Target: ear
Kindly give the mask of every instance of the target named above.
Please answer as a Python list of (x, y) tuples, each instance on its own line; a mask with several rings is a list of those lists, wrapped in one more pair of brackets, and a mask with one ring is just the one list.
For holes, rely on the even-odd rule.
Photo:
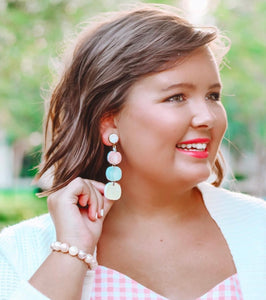
[(109, 136), (113, 133), (116, 133), (118, 136), (118, 130), (116, 126), (116, 118), (114, 114), (109, 114), (107, 115), (102, 117), (100, 123), (100, 132), (103, 144), (107, 146), (112, 146), (112, 144), (109, 140)]

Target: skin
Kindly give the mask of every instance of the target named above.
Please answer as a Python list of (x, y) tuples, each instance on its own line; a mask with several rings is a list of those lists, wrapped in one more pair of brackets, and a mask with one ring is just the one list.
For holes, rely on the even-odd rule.
[[(121, 183), (122, 189), (122, 198), (114, 203), (103, 197), (104, 184), (78, 178), (63, 189), (50, 196), (48, 200), (49, 209), (55, 224), (58, 239), (91, 253), (97, 244), (97, 257), (99, 264), (112, 268), (134, 279), (143, 285), (168, 298), (187, 300), (199, 297), (223, 280), (236, 272), (229, 249), (219, 229), (207, 211), (196, 184), (208, 178), (227, 125), (226, 115), (222, 104), (217, 97), (221, 91), (221, 83), (217, 66), (210, 51), (204, 47), (194, 52), (181, 64), (162, 72), (146, 76), (134, 84), (130, 89), (125, 107), (119, 114), (102, 120), (101, 129), (103, 143), (109, 146), (108, 136), (112, 133), (117, 133), (120, 139), (118, 148), (123, 158), (120, 166), (123, 172)], [(86, 270), (83, 262), (65, 255), (53, 252), (33, 276), (30, 281), (32, 285), (53, 299), (79, 299)], [(178, 150), (175, 145), (194, 138), (209, 138), (208, 158), (196, 158)], [(89, 205), (89, 208), (80, 209), (76, 204), (83, 206)], [(99, 214), (104, 207), (104, 217)], [(60, 273), (63, 264), (64, 274)]]
[[(115, 118), (115, 126), (119, 136), (123, 160), (120, 167), (125, 170), (122, 183), (127, 185), (126, 193), (129, 187), (126, 181), (136, 180), (139, 185), (139, 175), (146, 185), (153, 188), (153, 184), (157, 183), (162, 192), (165, 196), (165, 188), (175, 186), (174, 192), (178, 192), (182, 188), (190, 189), (200, 182), (206, 179), (209, 175), (227, 125), (225, 110), (221, 102), (213, 100), (221, 91), (221, 83), (217, 67), (210, 52), (201, 49), (188, 58), (184, 63), (166, 71), (147, 76), (133, 85), (130, 91), (125, 109)], [(176, 150), (176, 144), (195, 138), (210, 138), (211, 141), (208, 146), (209, 155), (208, 159), (196, 159)], [(158, 195), (158, 189), (155, 194)]]

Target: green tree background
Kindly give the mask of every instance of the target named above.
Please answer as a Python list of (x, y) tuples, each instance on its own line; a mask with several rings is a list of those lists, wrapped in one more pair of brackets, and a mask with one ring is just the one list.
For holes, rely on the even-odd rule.
[[(232, 42), (231, 49), (227, 56), (230, 67), (222, 69), (222, 77), (225, 89), (224, 90), (223, 101), (227, 110), (229, 125), (226, 136), (232, 143), (231, 152), (233, 156), (235, 169), (235, 176), (239, 175), (240, 178), (253, 176), (252, 184), (255, 188), (247, 191), (262, 196), (266, 196), (265, 183), (266, 175), (265, 171), (266, 165), (266, 128), (265, 124), (266, 108), (266, 101), (265, 97), (266, 87), (266, 37), (265, 33), (266, 23), (266, 2), (262, 0), (249, 1), (245, 0), (241, 1), (234, 1), (227, 0), (221, 1), (215, 13), (217, 20), (218, 27), (224, 30), (230, 38)], [(246, 169), (245, 174), (238, 174), (238, 170), (241, 170), (241, 165), (246, 164)], [(245, 181), (241, 188), (245, 191)], [(251, 159), (253, 156), (256, 160)]]
[[(96, 1), (90, 0), (1, 0), (0, 5), (0, 56), (1, 60), (0, 69), (0, 129), (5, 131), (8, 142), (11, 146), (28, 137), (39, 137), (31, 134), (42, 131), (43, 109), (43, 101), (41, 95), (41, 89), (46, 90), (51, 82), (51, 75), (50, 68), (53, 60), (57, 57), (61, 41), (72, 34), (77, 24), (100, 12), (117, 9), (120, 4), (125, 4), (129, 1), (100, 0)], [(227, 144), (234, 160), (233, 170), (237, 178), (246, 178), (252, 175), (241, 171), (240, 165), (247, 154), (256, 156), (257, 166), (255, 176), (264, 188), (266, 161), (266, 150), (265, 102), (266, 37), (265, 33), (266, 23), (266, 2), (262, 0), (247, 1), (225, 0), (210, 1), (211, 9), (206, 18), (211, 24), (216, 23), (229, 37), (232, 41), (232, 47), (227, 57), (230, 68), (225, 67), (222, 71), (222, 77), (225, 86), (223, 100), (228, 113), (229, 125), (227, 137), (231, 142)], [(24, 168), (21, 175), (34, 175), (29, 172), (31, 165), (37, 162), (39, 158), (32, 161), (24, 160)], [(169, 4), (180, 7), (184, 1), (143, 1)], [(259, 192), (265, 193), (265, 188)], [(32, 149), (26, 150), (31, 153)]]

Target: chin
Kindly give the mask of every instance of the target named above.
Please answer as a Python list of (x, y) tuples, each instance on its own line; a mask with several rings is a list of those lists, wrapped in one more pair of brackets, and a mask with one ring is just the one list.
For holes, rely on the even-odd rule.
[(202, 182), (207, 181), (211, 174), (211, 173), (210, 169), (206, 169), (205, 167), (205, 170), (201, 170), (199, 173), (199, 171), (191, 173), (192, 172), (186, 172), (186, 174), (183, 174), (182, 179), (182, 183), (183, 181), (185, 185), (190, 185), (188, 186), (194, 187), (198, 184)]

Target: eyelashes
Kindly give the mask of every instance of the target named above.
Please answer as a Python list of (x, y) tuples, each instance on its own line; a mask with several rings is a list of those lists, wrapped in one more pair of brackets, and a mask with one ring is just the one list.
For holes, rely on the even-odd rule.
[(215, 101), (219, 101), (221, 100), (221, 96), (220, 93), (214, 92), (215, 93), (211, 93), (204, 98), (207, 100)]
[(175, 102), (180, 103), (185, 101), (186, 100), (187, 100), (184, 94), (180, 93), (182, 94), (177, 94), (168, 98), (168, 99), (165, 100), (168, 102), (173, 102), (171, 103)]
[[(180, 93), (175, 95), (174, 95), (164, 100), (165, 102), (176, 103), (180, 103), (185, 102), (188, 98), (184, 93)], [(212, 92), (205, 96), (205, 100), (208, 100), (216, 102), (221, 100), (221, 96), (219, 92)]]

